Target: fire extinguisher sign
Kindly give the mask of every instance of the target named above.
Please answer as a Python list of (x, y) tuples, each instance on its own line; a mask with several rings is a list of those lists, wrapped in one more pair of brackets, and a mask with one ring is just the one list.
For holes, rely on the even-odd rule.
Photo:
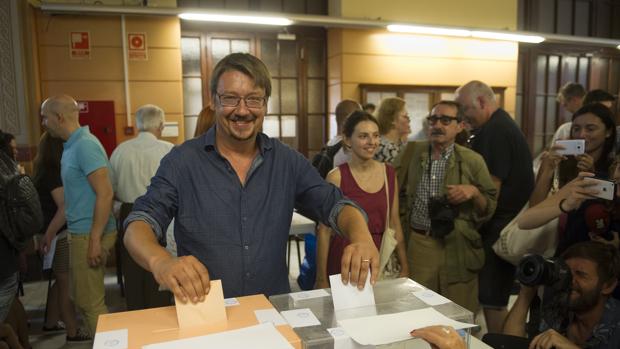
[(91, 50), (90, 47), (90, 35), (88, 31), (77, 31), (73, 32), (70, 32), (70, 59), (90, 59)]
[(128, 33), (128, 58), (131, 60), (148, 60), (148, 54), (146, 42), (146, 33)]

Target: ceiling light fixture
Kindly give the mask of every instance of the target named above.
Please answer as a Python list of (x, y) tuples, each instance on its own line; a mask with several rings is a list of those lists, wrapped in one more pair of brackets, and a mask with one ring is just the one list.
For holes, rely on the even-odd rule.
[(505, 32), (478, 31), (472, 31), (472, 37), (478, 38), (510, 41), (514, 41), (528, 43), (540, 43), (546, 40), (541, 36), (531, 35), (517, 34)]
[(421, 34), (438, 35), (454, 36), (463, 37), (467, 37), (471, 36), (471, 32), (468, 30), (460, 29), (456, 29), (437, 27), (423, 26), (405, 25), (401, 25), (393, 24), (387, 26), (388, 31), (392, 32), (409, 33)]
[(188, 20), (231, 23), (255, 24), (279, 26), (287, 26), (293, 24), (293, 22), (287, 18), (283, 17), (252, 16), (236, 15), (231, 15), (208, 13), (182, 13), (178, 15), (181, 19)]

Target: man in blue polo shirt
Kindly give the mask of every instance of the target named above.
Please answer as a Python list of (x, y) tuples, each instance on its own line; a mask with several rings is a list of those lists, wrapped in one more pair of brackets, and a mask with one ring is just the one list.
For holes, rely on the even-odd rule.
[(71, 274), (75, 303), (82, 312), (91, 335), (95, 333), (98, 315), (107, 313), (104, 289), (104, 270), (108, 253), (113, 246), (116, 238), (115, 221), (111, 213), (113, 194), (113, 190), (108, 173), (109, 163), (104, 149), (98, 139), (90, 133), (88, 127), (79, 127), (79, 109), (75, 100), (67, 95), (52, 97), (43, 102), (41, 109), (42, 123), (52, 135), (65, 141), (61, 164), (61, 175), (64, 189), (65, 211), (68, 229), (71, 235)]

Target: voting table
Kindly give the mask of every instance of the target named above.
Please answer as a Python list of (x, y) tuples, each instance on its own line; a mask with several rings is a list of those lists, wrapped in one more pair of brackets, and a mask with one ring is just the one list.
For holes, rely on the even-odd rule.
[[(311, 293), (304, 294), (304, 292), (273, 296), (268, 299), (279, 312), (297, 309), (309, 308), (320, 322), (319, 325), (294, 328), (302, 343), (302, 347), (306, 349), (321, 348), (375, 348), (360, 345), (352, 341), (339, 325), (338, 322), (343, 320), (385, 314), (391, 314), (422, 309), (431, 308), (453, 320), (473, 324), (474, 320), (473, 313), (458, 305), (426, 289), (417, 283), (407, 278), (379, 281), (374, 286), (375, 305), (335, 311), (331, 296), (316, 296)], [(412, 340), (386, 345), (377, 346), (377, 348), (428, 348), (428, 346), (420, 346), (420, 340)], [(470, 336), (468, 331), (461, 331), (465, 340), (469, 346)], [(331, 290), (325, 289), (325, 291), (331, 294)]]

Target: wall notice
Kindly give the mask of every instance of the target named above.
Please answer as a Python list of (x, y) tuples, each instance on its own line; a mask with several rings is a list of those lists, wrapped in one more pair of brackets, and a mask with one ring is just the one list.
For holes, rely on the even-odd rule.
[(90, 36), (89, 32), (85, 31), (78, 32), (70, 32), (70, 59), (90, 59), (91, 50), (90, 47)]
[(146, 43), (146, 33), (128, 33), (128, 56), (129, 60), (148, 60), (148, 53)]

